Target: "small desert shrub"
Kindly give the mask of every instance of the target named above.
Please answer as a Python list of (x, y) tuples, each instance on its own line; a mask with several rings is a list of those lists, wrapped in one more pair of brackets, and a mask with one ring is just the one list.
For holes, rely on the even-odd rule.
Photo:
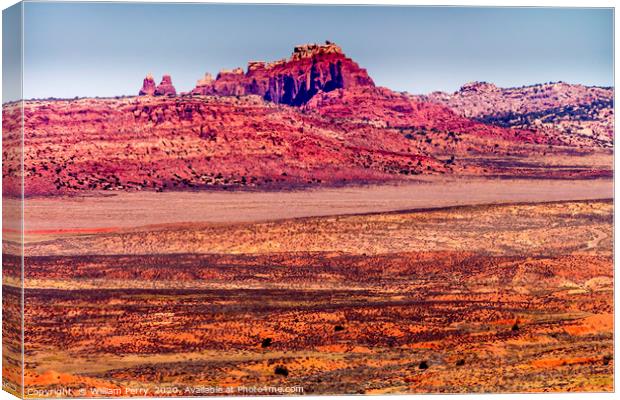
[(520, 327), (519, 328), (518, 322), (516, 322), (512, 325), (511, 330), (514, 332), (519, 331)]
[(269, 347), (272, 343), (272, 339), (270, 338), (264, 338), (261, 343), (261, 347), (264, 348)]

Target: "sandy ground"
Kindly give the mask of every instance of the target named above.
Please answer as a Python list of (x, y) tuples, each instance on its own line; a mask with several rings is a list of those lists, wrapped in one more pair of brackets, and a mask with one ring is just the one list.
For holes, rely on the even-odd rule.
[[(300, 386), (305, 394), (596, 391), (613, 391), (613, 310), (612, 204), (610, 200), (536, 204), (467, 206), (430, 211), (321, 217), (227, 225), (195, 224), (138, 229), (93, 235), (71, 235), (27, 247), (30, 254), (46, 257), (26, 257), (25, 324), (27, 330), (25, 380), (28, 389), (47, 389), (59, 387), (149, 389), (153, 395), (159, 386), (181, 390), (208, 385), (230, 388), (242, 386)], [(8, 301), (17, 305), (21, 290), (9, 286), (5, 275), (3, 291)], [(22, 257), (5, 257), (4, 274), (17, 270)], [(20, 327), (10, 318), (5, 330), (16, 338)], [(18, 345), (5, 351), (6, 362), (18, 359)]]
[[(581, 252), (590, 254), (602, 251), (606, 254), (611, 254), (613, 204), (608, 200), (595, 201), (559, 202), (540, 204), (466, 206), (426, 211), (303, 218), (277, 221), (213, 225), (204, 223), (174, 224), (158, 227), (146, 227), (94, 234), (67, 233), (28, 235), (24, 254), (31, 256), (144, 255), (161, 254), (255, 254), (309, 252), (335, 252), (360, 255), (387, 254), (414, 251), (472, 251), (485, 254), (536, 255)], [(101, 267), (102, 271), (110, 272), (107, 268)]]
[(339, 215), (482, 204), (602, 199), (613, 197), (613, 182), (608, 179), (586, 180), (532, 180), (460, 179), (456, 180), (432, 178), (415, 183), (392, 185), (333, 188), (283, 192), (176, 192), (164, 193), (146, 192), (120, 193), (106, 196), (47, 198), (28, 198), (25, 203), (25, 232), (33, 234), (50, 234), (69, 231), (88, 233), (150, 225), (196, 222), (209, 223), (231, 223), (264, 221), (315, 216)]

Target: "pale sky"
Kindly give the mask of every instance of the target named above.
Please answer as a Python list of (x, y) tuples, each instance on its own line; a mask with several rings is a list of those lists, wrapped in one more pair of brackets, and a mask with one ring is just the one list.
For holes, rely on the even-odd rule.
[(274, 60), (288, 57), (296, 44), (319, 43), (330, 40), (340, 45), (346, 54), (365, 68), (378, 85), (413, 93), (425, 93), (436, 90), (455, 91), (464, 83), (476, 80), (492, 82), (500, 86), (517, 86), (552, 81), (608, 86), (613, 86), (613, 9), (557, 8), (505, 8), (333, 6), (233, 5), (114, 3), (33, 3), (25, 3), (24, 98), (133, 95), (137, 93), (146, 74), (152, 71), (158, 83), (163, 73), (169, 73), (178, 91), (189, 91), (206, 71), (215, 74), (222, 68), (246, 67), (249, 60)]

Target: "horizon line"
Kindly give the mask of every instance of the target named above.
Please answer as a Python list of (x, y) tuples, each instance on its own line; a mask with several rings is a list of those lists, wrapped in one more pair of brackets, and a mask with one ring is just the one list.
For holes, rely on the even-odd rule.
[[(233, 96), (227, 95), (204, 95), (192, 94), (189, 92), (179, 92), (175, 95), (148, 96), (137, 94), (139, 87), (135, 94), (121, 94), (108, 96), (88, 95), (82, 96), (78, 95), (71, 97), (56, 97), (54, 96), (25, 98), (3, 102), (2, 105), (28, 101), (63, 100), (96, 99), (114, 99), (138, 97), (235, 97), (260, 96), (253, 94), (249, 94)], [(582, 86), (588, 88), (615, 89), (615, 85), (591, 85), (580, 83), (567, 82), (562, 80), (541, 82), (524, 84), (519, 86), (496, 86), (493, 82), (480, 80), (464, 82), (456, 91), (448, 91), (436, 90), (423, 93), (413, 93), (406, 90), (401, 90), (393, 89), (389, 87), (380, 85), (375, 85), (375, 87), (385, 88), (394, 92), (415, 96), (423, 96), (435, 93), (453, 94), (458, 92), (463, 86), (474, 83), (483, 83), (492, 84), (503, 90), (516, 89), (555, 84), (565, 84), (573, 86)], [(172, 74), (167, 73), (162, 75), (170, 75), (172, 78)]]

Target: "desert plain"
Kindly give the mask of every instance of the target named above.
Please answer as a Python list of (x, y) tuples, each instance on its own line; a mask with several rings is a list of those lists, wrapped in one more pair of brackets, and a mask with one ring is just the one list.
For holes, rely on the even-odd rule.
[[(607, 391), (613, 388), (613, 335), (612, 188), (610, 180), (560, 181), (461, 180), (459, 184), (441, 179), (399, 185), (332, 189), (310, 193), (298, 191), (277, 194), (264, 191), (265, 203), (252, 201), (257, 193), (185, 193), (176, 204), (161, 193), (138, 197), (123, 193), (104, 197), (25, 200), (24, 213), (37, 223), (25, 227), (25, 323), (24, 351), (27, 355), (24, 382), (33, 397), (55, 397), (58, 393), (93, 396), (141, 395), (271, 394)], [(19, 302), (19, 289), (6, 283), (19, 284), (19, 258), (5, 255), (5, 300)], [(474, 190), (469, 198), (458, 191), (469, 183)], [(197, 221), (194, 204), (208, 208)], [(446, 194), (439, 206), (431, 206), (441, 190)], [(78, 203), (84, 215), (70, 223)], [(152, 209), (155, 217), (135, 218)], [(522, 201), (514, 202), (513, 191), (523, 194)], [(139, 198), (143, 208), (129, 202)]]

